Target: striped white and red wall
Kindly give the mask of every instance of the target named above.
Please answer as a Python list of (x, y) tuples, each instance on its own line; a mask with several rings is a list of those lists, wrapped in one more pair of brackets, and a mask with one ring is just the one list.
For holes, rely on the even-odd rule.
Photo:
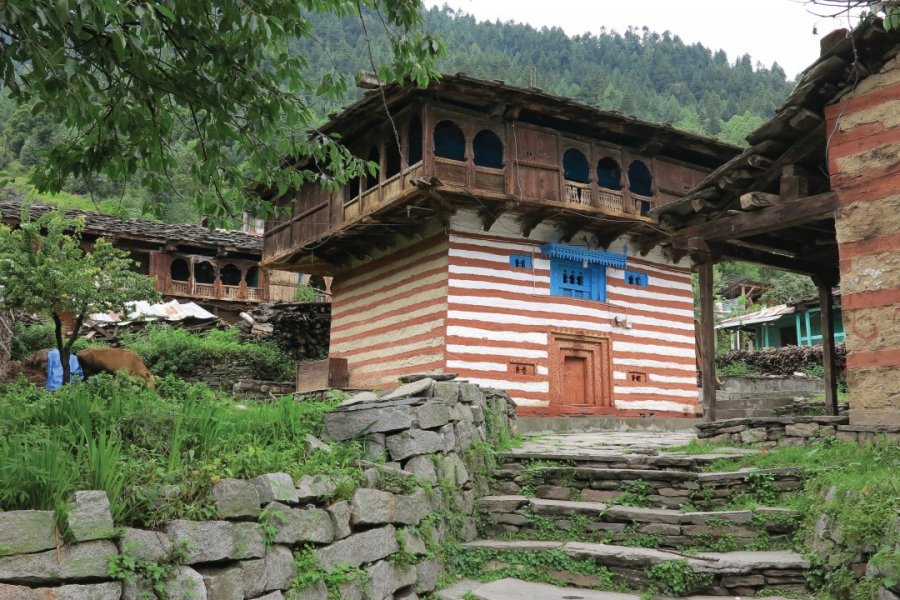
[(841, 300), (847, 350), (847, 379), (850, 396), (850, 423), (862, 426), (895, 425), (900, 422), (900, 59), (895, 57), (886, 63), (882, 70), (865, 78), (850, 92), (825, 110), (831, 187), (838, 193), (841, 205), (835, 223), (840, 256)]
[[(400, 375), (430, 371), (451, 372), (476, 383), (507, 390), (519, 406), (520, 415), (605, 414), (628, 416), (690, 416), (699, 413), (691, 277), (687, 264), (673, 264), (656, 251), (643, 258), (628, 250), (627, 269), (648, 274), (647, 287), (628, 285), (621, 270), (606, 267), (606, 302), (551, 295), (550, 260), (542, 257), (540, 246), (551, 239), (552, 229), (542, 225), (523, 239), (513, 219), (500, 219), (488, 234), (481, 230), (476, 215), (462, 211), (453, 218), (450, 230), (361, 266), (335, 279), (331, 355), (348, 358), (353, 387), (389, 385)], [(571, 361), (588, 356), (589, 377), (573, 392), (569, 387)], [(511, 254), (530, 256), (530, 269), (510, 266)], [(621, 253), (625, 242), (614, 242), (609, 251)], [(586, 242), (577, 238), (570, 243), (581, 246)]]

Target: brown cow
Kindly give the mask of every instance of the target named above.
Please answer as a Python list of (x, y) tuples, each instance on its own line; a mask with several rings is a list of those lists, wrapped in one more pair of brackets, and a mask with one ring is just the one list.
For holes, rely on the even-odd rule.
[(137, 354), (129, 350), (117, 348), (89, 348), (77, 353), (78, 359), (86, 378), (101, 372), (114, 374), (123, 370), (136, 377), (142, 378), (147, 386), (151, 389), (155, 388), (155, 378)]

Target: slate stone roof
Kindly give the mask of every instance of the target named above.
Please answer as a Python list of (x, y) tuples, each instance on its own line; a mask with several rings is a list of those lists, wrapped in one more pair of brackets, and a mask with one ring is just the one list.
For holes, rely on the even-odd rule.
[[(91, 237), (103, 236), (163, 244), (173, 244), (182, 250), (193, 248), (254, 255), (261, 256), (263, 242), (262, 237), (248, 234), (238, 231), (212, 230), (199, 226), (184, 224), (171, 224), (139, 219), (131, 219), (127, 220), (105, 214), (68, 209), (65, 213), (67, 219), (82, 217), (85, 221), (85, 235)], [(22, 208), (22, 197), (8, 195), (0, 199), (0, 219), (6, 223), (19, 223)], [(30, 214), (33, 219), (55, 208), (48, 205), (35, 203), (29, 207)]]

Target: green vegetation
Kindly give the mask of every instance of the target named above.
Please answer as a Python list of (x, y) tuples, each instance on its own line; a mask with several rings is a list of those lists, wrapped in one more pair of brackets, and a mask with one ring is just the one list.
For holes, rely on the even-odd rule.
[[(314, 547), (310, 546), (305, 547), (294, 551), (294, 562), (297, 572), (292, 584), (292, 589), (298, 592), (307, 591), (313, 586), (324, 584), (328, 592), (329, 600), (342, 600), (341, 586), (350, 583), (355, 582), (362, 587), (366, 586), (368, 582), (368, 575), (364, 569), (343, 564), (338, 565), (332, 570), (323, 569), (317, 561)], [(305, 595), (300, 593), (301, 598)]]
[(694, 591), (711, 585), (714, 576), (709, 573), (695, 573), (685, 560), (680, 561), (668, 561), (655, 564), (647, 569), (648, 578), (653, 582), (652, 586), (663, 593), (678, 596), (684, 596)]
[(120, 554), (113, 555), (108, 558), (108, 573), (110, 577), (137, 585), (141, 589), (148, 591), (141, 594), (141, 598), (167, 598), (167, 582), (175, 575), (174, 566), (180, 561), (187, 557), (183, 547), (175, 546), (168, 555), (157, 561), (136, 558), (132, 554), (133, 547), (126, 545)]
[[(900, 531), (895, 524), (900, 507), (900, 486), (895, 475), (900, 467), (900, 446), (886, 442), (864, 445), (825, 438), (802, 447), (780, 446), (758, 454), (717, 461), (708, 470), (730, 470), (743, 467), (771, 468), (785, 466), (799, 466), (805, 471), (805, 483), (802, 491), (781, 497), (780, 504), (801, 512), (801, 525), (795, 537), (794, 548), (807, 554), (816, 566), (808, 583), (824, 598), (849, 598), (855, 600), (868, 600), (875, 597), (875, 587), (882, 582), (880, 577), (868, 578), (859, 585), (850, 568), (858, 554), (873, 555), (872, 563), (883, 567), (886, 572), (900, 573)], [(771, 485), (764, 477), (748, 478), (757, 500), (770, 500)], [(817, 538), (816, 531), (824, 528), (830, 533), (831, 539)]]
[[(160, 379), (155, 392), (122, 378), (98, 376), (85, 383), (72, 384), (52, 394), (22, 381), (0, 387), (0, 510), (33, 508), (54, 509), (76, 489), (103, 489), (109, 495), (116, 523), (148, 527), (173, 518), (209, 518), (215, 514), (208, 495), (212, 484), (225, 477), (249, 478), (267, 472), (289, 472), (295, 479), (307, 474), (333, 474), (356, 483), (361, 473), (355, 465), (363, 452), (357, 443), (337, 444), (331, 453), (310, 450), (305, 440), (306, 433), (318, 434), (324, 414), (334, 403), (325, 402), (296, 403), (289, 397), (273, 403), (248, 401), (240, 404), (199, 384), (188, 384), (169, 376)], [(353, 486), (341, 486), (344, 494)]]
[[(355, 71), (321, 67), (311, 56), (287, 50), (292, 43), (319, 43), (317, 14), (333, 14), (354, 19), (359, 26), (385, 30), (389, 45), (367, 64), (385, 81), (411, 80), (425, 86), (433, 74), (433, 60), (441, 49), (437, 41), (421, 31), (422, 15), (417, 0), (365, 0), (356, 4), (333, 0), (303, 2), (268, 1), (251, 10), (238, 0), (218, 0), (180, 5), (106, 2), (71, 3), (46, 0), (8, 0), (0, 14), (5, 43), (0, 48), (2, 78), (8, 98), (40, 120), (42, 145), (31, 148), (35, 183), (43, 190), (59, 191), (72, 176), (88, 183), (100, 176), (116, 181), (136, 180), (153, 195), (165, 190), (177, 195), (173, 174), (191, 184), (185, 197), (195, 200), (200, 213), (233, 220), (250, 201), (244, 190), (258, 182), (283, 194), (289, 186), (305, 181), (344, 182), (367, 167), (325, 135), (307, 136), (307, 132), (319, 123), (311, 99), (341, 97)], [(315, 168), (296, 170), (281, 159), (285, 156), (314, 158)]]
[(273, 341), (261, 341), (245, 342), (240, 340), (238, 329), (212, 330), (205, 334), (199, 334), (175, 327), (160, 325), (151, 325), (144, 332), (122, 335), (122, 346), (137, 353), (156, 375), (177, 375), (194, 374), (198, 364), (214, 364), (228, 359), (237, 360), (252, 367), (260, 379), (291, 380), (295, 377), (296, 362)]
[[(54, 324), (54, 346), (58, 348), (63, 369), (62, 382), (67, 383), (70, 378), (68, 356), (79, 335), (82, 323), (89, 314), (114, 311), (127, 314), (127, 302), (137, 300), (155, 300), (158, 296), (153, 279), (130, 270), (134, 263), (127, 252), (115, 248), (103, 238), (97, 239), (89, 253), (83, 250), (81, 236), (84, 226), (83, 219), (67, 220), (57, 211), (50, 211), (32, 221), (24, 211), (18, 228), (14, 230), (5, 225), (0, 225), (0, 287), (3, 291), (1, 307), (35, 314), (50, 315)], [(74, 315), (73, 331), (64, 339), (63, 319), (66, 314)]]
[(576, 559), (566, 554), (562, 548), (538, 551), (496, 550), (485, 548), (467, 548), (454, 544), (449, 544), (445, 549), (442, 558), (446, 566), (455, 576), (476, 579), (483, 582), (488, 582), (509, 577), (530, 581), (547, 583), (557, 585), (566, 585), (566, 581), (559, 576), (565, 573), (590, 577), (593, 583), (582, 587), (610, 590), (619, 589), (613, 582), (611, 573), (606, 567), (598, 566), (594, 560), (589, 558)]
[(721, 376), (735, 376), (758, 375), (763, 373), (757, 368), (748, 364), (744, 361), (734, 361), (726, 364), (721, 368), (717, 370), (717, 374)]

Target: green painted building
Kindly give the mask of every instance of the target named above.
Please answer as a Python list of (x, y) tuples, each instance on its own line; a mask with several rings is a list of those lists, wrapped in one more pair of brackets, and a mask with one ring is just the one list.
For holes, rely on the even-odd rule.
[[(793, 304), (770, 307), (751, 313), (725, 319), (718, 324), (716, 328), (731, 333), (732, 349), (757, 349), (795, 345), (800, 346), (821, 344), (822, 339), (821, 326), (821, 309), (817, 301), (810, 300)], [(835, 305), (834, 310), (834, 342), (843, 342), (844, 336), (840, 305)]]

